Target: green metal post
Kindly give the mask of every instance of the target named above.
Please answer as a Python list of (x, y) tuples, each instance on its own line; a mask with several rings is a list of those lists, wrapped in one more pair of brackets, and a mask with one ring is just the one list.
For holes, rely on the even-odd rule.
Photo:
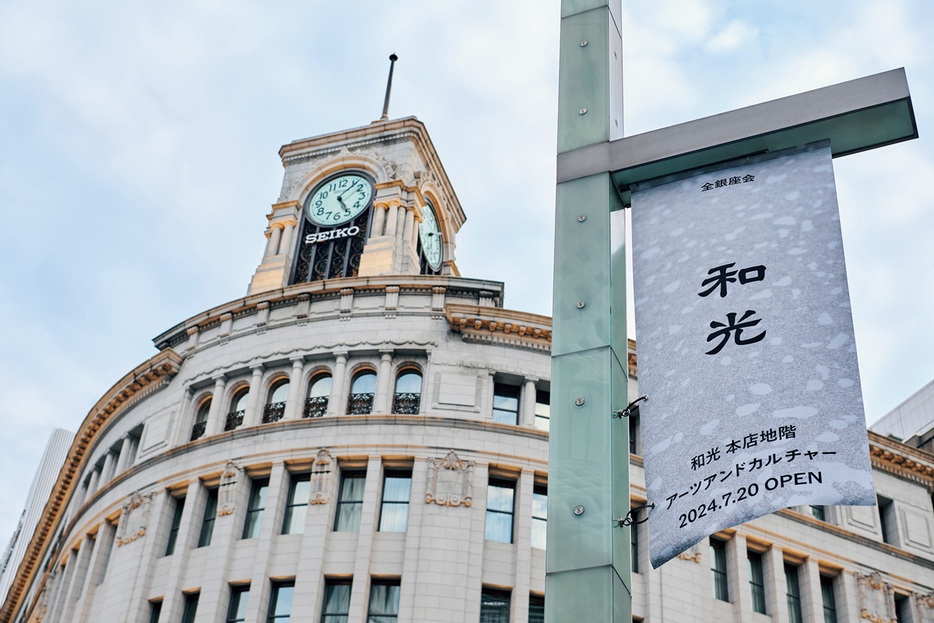
[[(559, 184), (556, 190), (556, 225), (552, 360), (552, 414), (549, 468), (549, 507), (546, 591), (546, 623), (630, 623), (631, 614), (629, 529), (616, 524), (629, 510), (629, 469), (628, 422), (611, 414), (627, 405), (627, 359), (624, 242), (612, 232), (618, 221), (610, 215), (623, 206), (608, 172)], [(559, 84), (558, 154), (622, 137), (622, 49), (619, 0), (562, 0)]]

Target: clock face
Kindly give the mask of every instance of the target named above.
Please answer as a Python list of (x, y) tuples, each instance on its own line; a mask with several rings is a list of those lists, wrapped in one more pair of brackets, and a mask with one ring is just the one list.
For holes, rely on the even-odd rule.
[(344, 174), (328, 180), (318, 188), (308, 200), (307, 205), (308, 217), (316, 224), (322, 226), (336, 226), (350, 221), (367, 209), (373, 196), (373, 187), (369, 180), (360, 174)]
[(442, 237), (434, 211), (433, 207), (429, 201), (423, 211), (423, 219), (419, 226), (419, 234), (424, 254), (427, 261), (431, 269), (436, 271), (440, 268), (442, 257)]

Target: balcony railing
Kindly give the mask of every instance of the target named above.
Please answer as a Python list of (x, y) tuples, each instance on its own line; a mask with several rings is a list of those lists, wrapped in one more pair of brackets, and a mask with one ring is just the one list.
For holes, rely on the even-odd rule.
[(326, 414), (329, 398), (326, 396), (319, 396), (317, 397), (308, 397), (306, 400), (303, 413), (303, 418), (321, 417)]
[(372, 393), (349, 394), (347, 414), (370, 414), (372, 410), (374, 394)]
[(197, 422), (193, 425), (191, 434), (190, 441), (194, 441), (200, 438), (205, 435), (207, 421), (202, 422)]
[(245, 411), (243, 410), (237, 410), (239, 411), (234, 411), (227, 414), (225, 424), (224, 431), (229, 431), (234, 430), (241, 426), (243, 422)]
[(264, 423), (269, 423), (279, 421), (284, 417), (286, 402), (277, 402), (275, 403), (270, 403), (265, 406), (262, 421)]
[(392, 414), (418, 414), (420, 403), (420, 393), (410, 393), (400, 392), (394, 394), (392, 409)]

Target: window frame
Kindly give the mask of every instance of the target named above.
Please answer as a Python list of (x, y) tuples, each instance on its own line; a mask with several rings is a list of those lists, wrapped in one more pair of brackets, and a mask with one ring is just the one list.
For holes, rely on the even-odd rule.
[(269, 385), (265, 402), (263, 408), (262, 423), (271, 423), (281, 420), (284, 416), (288, 398), (288, 390), (286, 390), (286, 396), (284, 400), (277, 401), (273, 401), (277, 392), (284, 387), (288, 388), (291, 379), (287, 376), (278, 375)]
[(534, 427), (538, 430), (546, 432), (550, 432), (550, 390), (536, 388), (536, 393), (534, 409)]
[(793, 563), (786, 560), (784, 562), (784, 571), (786, 590), (786, 600), (789, 619), (789, 623), (803, 623), (803, 613), (801, 601), (801, 591), (800, 582), (799, 565)]
[(195, 409), (195, 420), (193, 424), (189, 441), (194, 441), (201, 438), (205, 435), (212, 402), (213, 400), (213, 394), (208, 394), (199, 400)]
[[(285, 580), (272, 580), (269, 603), (266, 620), (267, 623), (282, 623), (290, 620), (292, 607), (294, 600), (295, 579), (293, 578)], [(283, 589), (291, 589), (289, 596), (289, 604), (288, 613), (280, 614), (276, 612)]]
[[(338, 498), (335, 511), (335, 518), (332, 527), (333, 532), (359, 532), (360, 521), (362, 514), (362, 508), (366, 485), (366, 469), (342, 469), (339, 483)], [(345, 493), (344, 482), (350, 480), (360, 480), (362, 484), (359, 494), (359, 499), (345, 499)], [(349, 516), (345, 513), (354, 513)]]
[[(395, 578), (372, 578), (370, 588), (367, 611), (367, 623), (390, 623), (393, 621), (398, 621), (398, 615), (401, 587), (401, 579), (397, 577)], [(374, 600), (378, 591), (376, 590), (383, 588), (396, 589), (389, 591), (388, 601), (391, 601), (391, 609), (395, 612), (373, 612), (374, 604)]]
[[(378, 525), (378, 531), (385, 532), (405, 533), (407, 530), (409, 508), (411, 501), (411, 495), (412, 473), (411, 469), (397, 468), (393, 468), (384, 470), (381, 492)], [(404, 479), (408, 481), (408, 492), (405, 500), (387, 500), (387, 484), (390, 479), (400, 480)], [(384, 524), (384, 520), (387, 516), (386, 511), (405, 506), (404, 519), (400, 525), (390, 526)], [(394, 517), (394, 513), (389, 513), (388, 517)]]
[(765, 588), (764, 559), (763, 553), (752, 549), (747, 549), (747, 560), (751, 600), (753, 611), (761, 614), (768, 615), (768, 609)]
[[(234, 430), (242, 426), (247, 406), (249, 400), (250, 388), (249, 384), (243, 384), (236, 387), (231, 394), (225, 419), (224, 432)], [(236, 409), (242, 404), (243, 409)]]
[(178, 535), (180, 531), (181, 523), (184, 511), (186, 495), (180, 495), (178, 496), (171, 496), (174, 501), (173, 513), (164, 556), (170, 556), (174, 554), (177, 543)]
[(710, 536), (709, 540), (711, 564), (710, 565), (712, 586), (712, 597), (716, 600), (730, 603), (729, 592), (728, 561), (727, 552), (727, 541)]
[(218, 502), (219, 500), (219, 487), (206, 487), (205, 506), (200, 530), (197, 548), (210, 546), (212, 541), (214, 528), (216, 524)]
[[(493, 476), (488, 479), (486, 511), (485, 514), (485, 523), (484, 540), (512, 544), (515, 540), (515, 516), (516, 494), (516, 480)], [(510, 491), (511, 503), (511, 507), (509, 511), (498, 509), (490, 509), (490, 503), (493, 488)], [(495, 526), (497, 522), (490, 522), (491, 514), (495, 517), (502, 516), (508, 516), (509, 534), (509, 540), (505, 541), (500, 538), (490, 538), (491, 534), (495, 537), (495, 533), (491, 532), (491, 526)]]
[(254, 538), (258, 538), (261, 532), (263, 516), (266, 507), (270, 482), (268, 477), (258, 477), (256, 478), (251, 478), (251, 486), (250, 495), (247, 506), (243, 530), (241, 537), (242, 540)]
[[(251, 584), (230, 584), (230, 595), (225, 623), (244, 623), (246, 619), (246, 609), (248, 602)], [(238, 617), (242, 608), (243, 612), (243, 617)], [(240, 599), (244, 599), (242, 603)]]
[[(281, 531), (282, 535), (297, 534), (302, 534), (307, 516), (307, 508), (309, 504), (311, 487), (311, 472), (306, 472), (289, 473), (289, 487), (285, 505), (285, 509)], [(302, 494), (298, 486), (302, 483), (308, 483), (307, 492), (302, 499), (295, 499)], [(299, 513), (297, 509), (300, 509), (301, 520), (296, 519)]]
[(183, 592), (183, 600), (184, 602), (181, 623), (194, 623), (196, 618), (197, 609), (201, 591)]
[[(417, 415), (420, 410), (422, 389), (424, 385), (424, 378), (421, 370), (413, 365), (409, 364), (400, 367), (396, 374), (393, 389), (393, 396), (391, 413), (405, 415)], [(419, 380), (419, 385), (418, 392), (399, 392), (399, 381), (408, 376), (417, 376)]]
[[(509, 384), (504, 382), (494, 381), (493, 389), (492, 408), (492, 413), (491, 417), (493, 422), (508, 425), (518, 425), (519, 421), (519, 411), (521, 403), (521, 386)], [(515, 409), (503, 408), (504, 404), (502, 400), (515, 400)], [(512, 414), (508, 417), (498, 416), (498, 414)]]
[[(352, 578), (341, 578), (325, 577), (324, 598), (322, 602), (322, 607), (320, 623), (341, 623), (347, 621), (349, 616), (350, 601), (352, 589)], [(331, 600), (332, 592), (336, 590), (339, 586), (342, 592), (346, 591), (346, 594), (338, 597), (338, 600), (345, 600), (347, 611), (335, 612), (331, 612), (327, 611), (328, 605)]]
[[(480, 623), (509, 623), (511, 616), (511, 591), (487, 586), (482, 586), (481, 593), (480, 616)], [(497, 603), (505, 608), (499, 608), (495, 611), (490, 611), (489, 606), (495, 607)], [(500, 614), (505, 613), (505, 620)]]
[[(541, 482), (535, 482), (533, 486), (531, 516), (532, 522), (530, 539), (531, 547), (545, 551), (547, 543), (546, 541), (547, 529), (547, 483)], [(535, 502), (541, 501), (544, 497), (544, 514)]]
[(835, 576), (821, 573), (820, 578), (823, 619), (824, 623), (837, 623), (838, 619), (837, 614), (835, 588)]
[[(350, 387), (347, 396), (347, 403), (346, 414), (351, 415), (368, 415), (372, 413), (375, 395), (378, 379), (377, 371), (370, 367), (362, 367), (354, 372), (351, 378)], [(365, 376), (373, 376), (373, 392), (355, 392), (355, 386), (357, 382)]]
[[(322, 417), (327, 411), (330, 397), (333, 386), (333, 374), (328, 370), (318, 370), (311, 375), (305, 395), (302, 418), (307, 418)], [(323, 395), (311, 396), (317, 384), (325, 379), (328, 379), (327, 392)]]

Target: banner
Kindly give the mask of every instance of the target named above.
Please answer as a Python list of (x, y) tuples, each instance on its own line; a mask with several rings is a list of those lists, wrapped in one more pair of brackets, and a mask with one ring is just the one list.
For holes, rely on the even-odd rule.
[(650, 558), (655, 568), (709, 535), (785, 507), (800, 505), (874, 505), (875, 500), (829, 144), (825, 143), (782, 155), (753, 158), (715, 170), (691, 172), (676, 181), (640, 185), (632, 191), (633, 262), (639, 391), (650, 399), (640, 406), (645, 478), (649, 504), (655, 503), (649, 514)]

